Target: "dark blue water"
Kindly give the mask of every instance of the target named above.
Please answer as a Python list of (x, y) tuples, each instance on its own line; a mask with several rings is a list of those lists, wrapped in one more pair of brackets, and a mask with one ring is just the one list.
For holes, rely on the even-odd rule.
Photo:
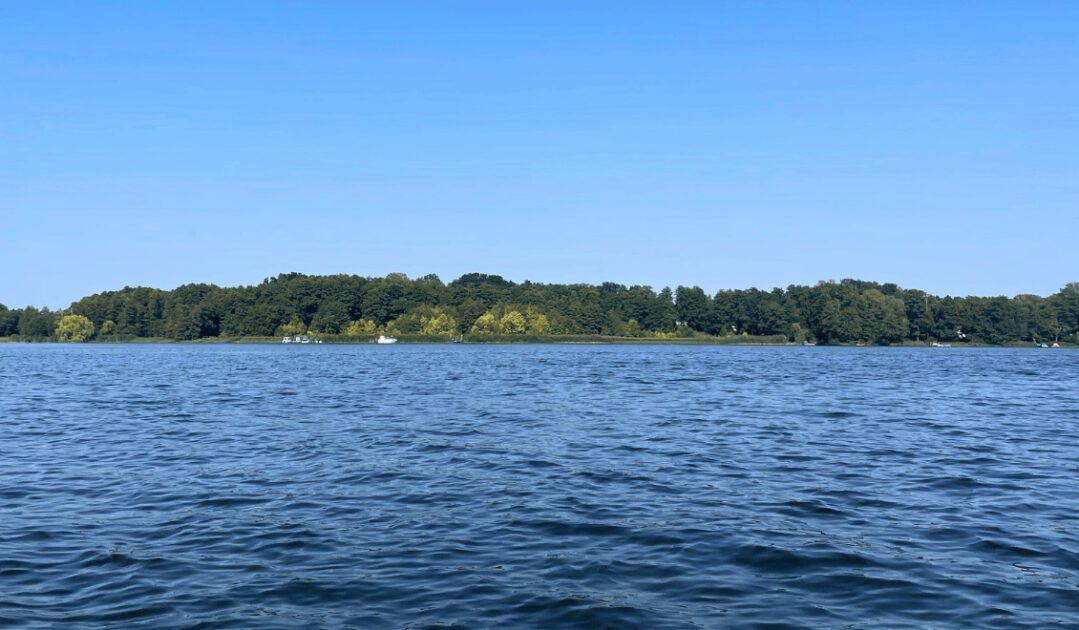
[(141, 627), (716, 627), (774, 623), (788, 626), (935, 627), (1079, 625), (1079, 353), (1063, 350), (1014, 350), (582, 346), (81, 346), (0, 344), (0, 626)]

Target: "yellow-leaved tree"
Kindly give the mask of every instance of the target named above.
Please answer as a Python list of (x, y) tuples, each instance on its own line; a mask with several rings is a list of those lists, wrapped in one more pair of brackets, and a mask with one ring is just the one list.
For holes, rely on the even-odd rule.
[(500, 323), (502, 334), (525, 334), (527, 327), (527, 323), (525, 317), (519, 312), (515, 310), (511, 310), (503, 316)]
[(494, 335), (500, 332), (499, 322), (492, 313), (488, 311), (476, 319), (470, 330), (471, 334), (478, 335)]
[(371, 320), (360, 319), (350, 322), (345, 329), (345, 334), (348, 336), (360, 336), (373, 335), (377, 329), (376, 324)]
[(457, 330), (457, 320), (445, 312), (439, 312), (433, 316), (421, 318), (421, 334), (425, 335), (440, 336), (448, 336), (456, 334)]
[(277, 330), (277, 335), (282, 336), (292, 336), (303, 335), (307, 331), (307, 327), (299, 317), (298, 315), (293, 315), (289, 323), (279, 326)]
[(55, 330), (55, 335), (60, 342), (84, 342), (89, 340), (94, 334), (94, 327), (92, 322), (84, 316), (80, 315), (66, 315), (60, 319)]
[(421, 305), (391, 322), (395, 332), (408, 335), (414, 334), (432, 336), (450, 336), (457, 334), (457, 320), (448, 312), (441, 307), (426, 305)]
[(551, 331), (551, 327), (549, 319), (545, 314), (531, 306), (526, 308), (525, 316), (527, 323), (527, 330), (529, 334), (536, 335), (548, 335)]
[(304, 324), (299, 315), (292, 315), (292, 318), (288, 320), (288, 324), (283, 324), (277, 327), (277, 334), (283, 337), (295, 337), (299, 334), (302, 334), (308, 330), (308, 325)]

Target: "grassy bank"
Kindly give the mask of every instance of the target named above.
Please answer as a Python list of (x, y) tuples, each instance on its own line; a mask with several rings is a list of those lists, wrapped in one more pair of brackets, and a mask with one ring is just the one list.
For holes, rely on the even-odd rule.
[[(649, 337), (624, 337), (603, 335), (465, 335), (461, 343), (472, 344), (607, 344), (672, 345), (789, 345), (784, 336), (766, 336), (714, 337), (702, 336), (665, 338)], [(325, 343), (343, 343), (352, 344), (375, 343), (376, 336), (353, 337), (337, 335), (322, 335), (318, 337)], [(453, 339), (442, 336), (408, 335), (395, 335), (400, 343), (452, 343)], [(272, 342), (281, 342), (278, 338)]]

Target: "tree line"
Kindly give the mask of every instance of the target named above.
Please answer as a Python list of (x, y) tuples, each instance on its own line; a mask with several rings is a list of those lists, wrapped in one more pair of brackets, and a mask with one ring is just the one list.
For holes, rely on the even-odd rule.
[(10, 309), (0, 303), (0, 336), (28, 340), (119, 340), (133, 338), (165, 338), (181, 340), (221, 337), (264, 337), (304, 334), (362, 337), (377, 334), (423, 335), (433, 337), (521, 335), (600, 335), (620, 337), (781, 336), (792, 342), (891, 344), (909, 341), (962, 343), (1079, 342), (1079, 283), (1070, 283), (1053, 296), (1020, 295), (1012, 297), (941, 297), (891, 284), (846, 279), (770, 290), (724, 290), (710, 295), (698, 286), (656, 289), (645, 285), (516, 283), (495, 275), (469, 273), (447, 284), (433, 274), (413, 279), (398, 273), (380, 277), (349, 275), (313, 276), (292, 272), (267, 279), (255, 286), (221, 287), (211, 284), (187, 284), (172, 290), (127, 287), (82, 298), (63, 311), (36, 308)]

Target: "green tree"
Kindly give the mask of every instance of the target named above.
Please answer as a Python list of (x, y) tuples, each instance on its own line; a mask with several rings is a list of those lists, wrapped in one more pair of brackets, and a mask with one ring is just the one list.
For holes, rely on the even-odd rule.
[(20, 312), (16, 310), (4, 310), (0, 312), (0, 337), (6, 337), (18, 334), (18, 328), (20, 317)]
[(888, 296), (874, 288), (866, 290), (861, 297), (860, 302), (862, 310), (863, 335), (861, 340), (878, 344), (890, 344), (900, 341), (908, 334), (909, 326), (906, 314), (906, 307), (901, 299), (893, 296)]
[(608, 335), (619, 336), (624, 336), (625, 323), (620, 312), (611, 308), (606, 315), (606, 322), (601, 333)]
[(317, 331), (330, 334), (335, 334), (339, 332), (349, 324), (349, 315), (347, 306), (341, 302), (336, 300), (331, 300), (320, 304), (311, 321), (311, 328)]
[(783, 334), (789, 329), (790, 323), (787, 318), (787, 314), (781, 303), (773, 301), (765, 301), (759, 305), (757, 318), (752, 327), (754, 334), (768, 335)]
[(673, 331), (675, 327), (675, 323), (678, 318), (674, 302), (674, 295), (672, 291), (669, 287), (664, 287), (657, 296), (655, 309), (648, 322), (644, 323), (645, 328), (649, 330), (660, 331)]
[[(234, 314), (239, 319), (230, 325), (231, 334), (262, 336), (272, 336), (279, 326), (289, 321), (290, 308), (286, 304), (275, 299), (270, 302), (256, 302), (239, 313)], [(227, 327), (222, 322), (222, 328)]]
[[(467, 332), (470, 324), (474, 322), (490, 308), (483, 300), (472, 297), (468, 297), (456, 304), (455, 310), (457, 319), (459, 323), (459, 333)], [(461, 287), (456, 288), (463, 291)]]
[(56, 327), (57, 320), (56, 315), (47, 308), (43, 308), (39, 310), (31, 306), (27, 306), (20, 314), (18, 325), (18, 334), (22, 337), (32, 339), (43, 339), (51, 336)]
[(1058, 314), (1058, 332), (1063, 337), (1074, 337), (1079, 331), (1079, 283), (1069, 283), (1051, 298)]
[(703, 332), (711, 332), (711, 311), (709, 298), (700, 287), (690, 287), (679, 286), (675, 293), (675, 305), (678, 319), (691, 329)]
[(824, 343), (836, 343), (851, 340), (851, 331), (848, 318), (839, 301), (834, 299), (828, 299), (822, 310), (816, 333), (817, 338)]
[(94, 334), (94, 327), (92, 322), (84, 316), (80, 315), (65, 315), (60, 319), (55, 331), (55, 335), (58, 341), (65, 342), (84, 342), (89, 340)]

